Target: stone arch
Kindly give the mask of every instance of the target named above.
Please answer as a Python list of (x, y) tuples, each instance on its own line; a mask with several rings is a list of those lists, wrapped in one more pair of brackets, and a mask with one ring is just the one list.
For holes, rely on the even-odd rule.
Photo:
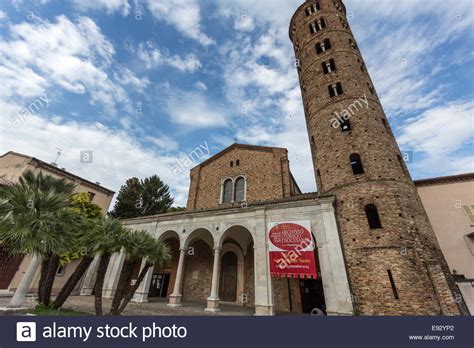
[(186, 249), (194, 242), (199, 239), (203, 240), (206, 244), (208, 244), (211, 249), (213, 249), (215, 244), (215, 240), (213, 235), (211, 231), (211, 229), (204, 227), (199, 227), (194, 229), (193, 230), (193, 231), (187, 235), (184, 241), (183, 242), (183, 247)]
[(206, 301), (211, 289), (212, 274), (214, 251), (214, 238), (209, 228), (200, 227), (194, 229), (186, 238), (184, 242), (184, 273), (182, 289), (183, 300), (194, 301)]
[(254, 249), (255, 237), (251, 229), (243, 224), (239, 224), (237, 225), (232, 225), (226, 229), (217, 239), (216, 247), (221, 248), (221, 261), (226, 252), (232, 252), (236, 254), (238, 262), (237, 275), (237, 297), (236, 302), (242, 304), (247, 303), (253, 305), (255, 296), (255, 268)]
[[(216, 246), (222, 248), (224, 242), (226, 238), (233, 235), (238, 234), (238, 231), (241, 231), (248, 232), (248, 234), (251, 238), (250, 242), (255, 244), (255, 235), (252, 229), (245, 224), (240, 223), (237, 225), (233, 225), (229, 227), (227, 227), (223, 233), (216, 237)], [(247, 245), (243, 245), (240, 243), (238, 243), (244, 252), (244, 255), (247, 247)], [(244, 238), (240, 238), (238, 239), (243, 239)], [(237, 238), (232, 238), (235, 239)], [(238, 240), (236, 241), (239, 242)]]

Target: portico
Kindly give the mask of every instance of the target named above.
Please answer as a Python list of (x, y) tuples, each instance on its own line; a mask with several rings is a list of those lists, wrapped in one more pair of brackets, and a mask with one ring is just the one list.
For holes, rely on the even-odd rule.
[[(160, 268), (155, 267), (149, 270), (134, 299), (138, 302), (147, 302), (158, 279), (164, 280), (158, 287), (161, 292), (159, 296), (168, 298), (168, 306), (177, 310), (187, 301), (206, 303), (205, 312), (218, 312), (220, 303), (231, 303), (238, 306), (254, 307), (254, 315), (273, 315), (284, 307), (285, 297), (279, 283), (271, 277), (269, 267), (268, 247), (266, 233), (268, 226), (275, 222), (293, 220), (309, 220), (316, 244), (327, 312), (330, 315), (347, 315), (352, 313), (352, 304), (334, 211), (332, 197), (321, 197), (311, 194), (300, 196), (298, 200), (284, 199), (252, 205), (202, 211), (182, 212), (125, 220), (124, 223), (128, 228), (146, 230), (153, 236), (166, 242), (170, 248), (173, 256), (171, 263)], [(110, 279), (108, 284), (115, 284), (119, 276), (119, 272), (112, 276), (113, 271), (121, 269), (122, 258), (118, 255), (109, 266)]]

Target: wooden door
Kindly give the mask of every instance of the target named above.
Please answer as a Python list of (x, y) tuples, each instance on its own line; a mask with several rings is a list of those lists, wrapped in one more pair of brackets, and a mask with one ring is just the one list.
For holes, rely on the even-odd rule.
[(220, 297), (220, 301), (231, 302), (235, 302), (237, 299), (237, 256), (232, 252), (226, 252), (222, 258), (221, 271)]

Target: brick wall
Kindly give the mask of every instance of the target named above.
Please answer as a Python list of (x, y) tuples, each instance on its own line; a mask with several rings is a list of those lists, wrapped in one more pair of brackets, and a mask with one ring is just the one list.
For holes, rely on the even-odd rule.
[[(453, 300), (454, 285), (433, 231), (389, 125), (350, 28), (346, 23), (345, 9), (340, 0), (320, 0), (321, 10), (307, 17), (305, 9), (316, 1), (305, 2), (295, 13), (290, 24), (290, 36), (295, 48), (295, 57), (300, 60), (299, 76), (318, 191), (325, 194), (333, 194), (337, 197), (336, 211), (341, 233), (348, 274), (355, 301), (355, 306), (362, 314), (377, 315), (415, 315), (460, 314)], [(364, 208), (368, 204), (375, 204), (379, 212), (382, 228), (374, 229), (369, 228)], [(354, 153), (360, 155), (364, 170), (364, 174), (354, 175), (349, 158)], [(335, 123), (336, 114), (349, 118), (351, 130), (343, 133)], [(309, 23), (324, 17), (326, 28), (314, 34), (310, 34)], [(327, 86), (340, 82), (344, 94), (334, 97), (330, 96)], [(316, 43), (330, 39), (331, 49), (318, 55), (315, 48)], [(336, 71), (324, 75), (322, 63), (334, 58)], [(388, 275), (388, 269), (392, 275), (398, 295), (397, 300)]]
[[(221, 194), (222, 181), (227, 178), (236, 178), (241, 175), (247, 179), (246, 199), (248, 203), (287, 197), (294, 193), (294, 185), (292, 185), (286, 149), (235, 144), (191, 170), (191, 180), (187, 206), (187, 210), (216, 208), (224, 206), (220, 204)], [(239, 160), (239, 165), (235, 164)], [(233, 166), (229, 165), (233, 161)]]

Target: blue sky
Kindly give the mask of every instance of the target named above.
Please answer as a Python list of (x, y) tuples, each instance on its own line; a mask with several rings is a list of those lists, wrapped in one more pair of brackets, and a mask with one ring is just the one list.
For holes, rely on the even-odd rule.
[[(258, 1), (242, 0), (217, 1), (177, 0), (117, 0), (29, 1), (15, 0), (0, 3), (0, 95), (1, 129), (0, 153), (12, 150), (52, 162), (60, 148), (59, 166), (117, 191), (127, 178), (134, 176), (142, 178), (156, 173), (171, 187), (178, 205), (185, 205), (189, 181), (188, 168), (175, 170), (196, 147), (208, 147), (211, 156), (234, 142), (285, 147), (289, 150), (291, 169), (302, 190), (307, 192), (316, 190), (293, 52), (288, 36), (288, 22), (301, 1), (285, 0)], [(473, 9), (471, 0), (446, 1), (398, 0), (345, 0), (349, 21), (390, 122), (402, 150), (413, 154), (409, 167), (414, 179), (473, 171), (473, 72)], [(93, 151), (93, 163), (81, 162), (80, 151)]]

